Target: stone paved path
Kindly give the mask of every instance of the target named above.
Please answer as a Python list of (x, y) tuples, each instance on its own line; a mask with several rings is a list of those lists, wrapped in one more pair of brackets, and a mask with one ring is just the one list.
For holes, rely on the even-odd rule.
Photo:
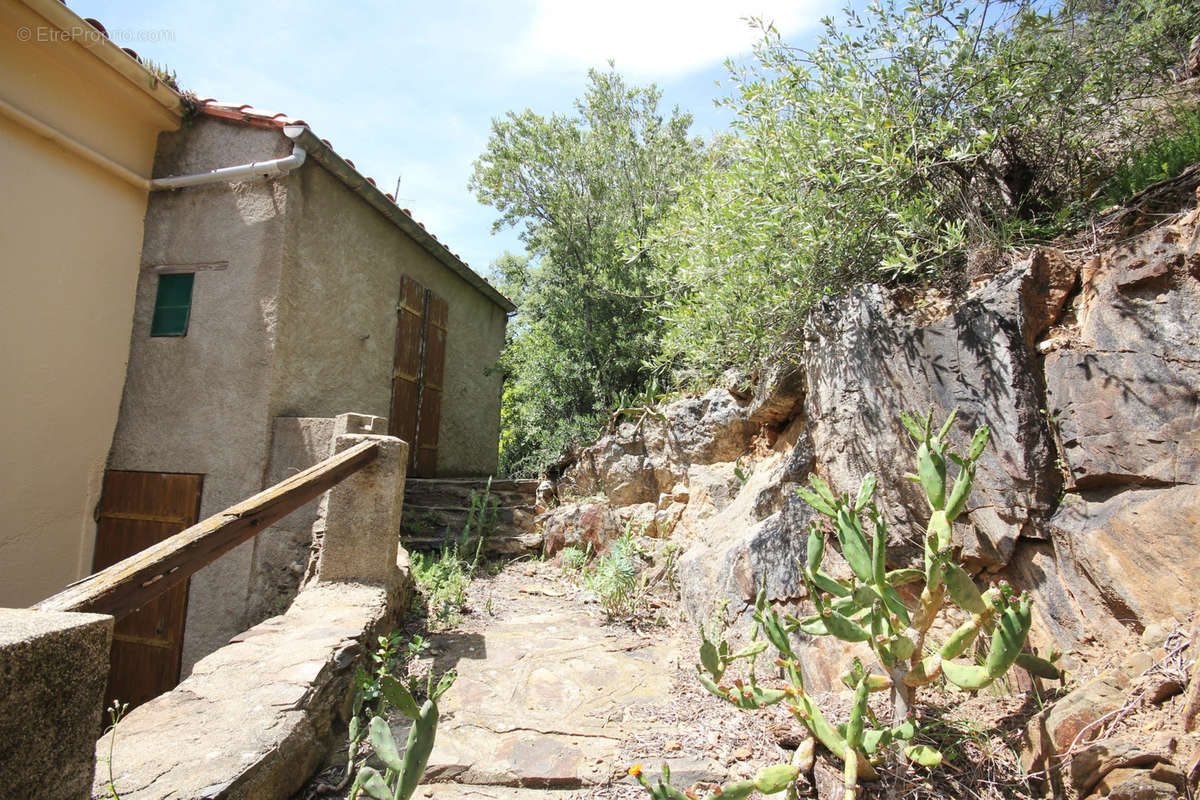
[[(417, 800), (640, 800), (646, 795), (626, 773), (632, 763), (641, 763), (656, 778), (660, 763), (670, 763), (675, 785), (719, 782), (750, 775), (760, 761), (778, 761), (783, 753), (750, 717), (706, 694), (691, 675), (697, 644), (687, 640), (693, 626), (679, 624), (676, 601), (664, 598), (656, 613), (673, 624), (651, 624), (647, 619), (642, 629), (606, 621), (598, 606), (554, 563), (516, 563), (496, 576), (482, 576), (470, 585), (469, 612), (455, 629), (427, 635), (435, 675), (456, 668), (459, 678), (440, 701), (441, 717), (434, 749)], [(407, 737), (408, 720), (396, 712), (390, 720), (399, 743)], [(335, 753), (333, 781), (345, 757)], [(307, 792), (297, 798), (346, 796)]]
[(539, 787), (577, 787), (602, 782), (612, 774), (619, 742), (648, 725), (624, 713), (633, 704), (651, 702), (670, 693), (674, 670), (664, 669), (671, 657), (666, 648), (636, 634), (605, 626), (592, 617), (572, 617), (559, 608), (519, 613), (490, 626), (485, 633), (435, 637), (434, 644), (445, 648), (438, 662), (455, 661), (460, 678), (442, 701), (442, 720), (426, 780), (478, 784)]
[[(442, 701), (442, 720), (426, 777), (427, 782), (472, 786), (576, 789), (608, 782), (626, 766), (617, 762), (620, 742), (647, 729), (648, 723), (631, 718), (626, 709), (632, 704), (650, 702), (670, 691), (673, 672), (663, 668), (669, 658), (666, 650), (634, 635), (608, 629), (590, 618), (571, 619), (550, 611), (542, 613), (521, 613), (495, 624), (484, 634), (437, 637), (434, 644), (445, 647), (437, 662), (456, 661), (460, 679)], [(434, 796), (452, 796), (445, 785)]]
[[(678, 638), (669, 627), (653, 627), (642, 633), (624, 625), (607, 623), (595, 605), (583, 603), (583, 594), (553, 566), (540, 564), (522, 570), (520, 564), (496, 578), (479, 580), (472, 587), (472, 612), (457, 630), (431, 635), (437, 673), (454, 666), (459, 679), (441, 701), (442, 716), (425, 783), (417, 795), (438, 800), (517, 800), (590, 797), (636, 797), (642, 792), (626, 774), (640, 742), (660, 742), (677, 737), (676, 722), (660, 710), (677, 689), (682, 650)], [(679, 752), (670, 761), (684, 780), (723, 779), (726, 770), (716, 761)]]

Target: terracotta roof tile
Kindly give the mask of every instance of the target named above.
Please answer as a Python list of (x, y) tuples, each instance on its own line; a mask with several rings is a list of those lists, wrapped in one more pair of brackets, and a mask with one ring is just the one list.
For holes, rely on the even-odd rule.
[(288, 125), (302, 125), (306, 124), (303, 120), (290, 117), (284, 113), (270, 110), (259, 109), (249, 104), (238, 105), (210, 100), (205, 100), (199, 111), (209, 116), (229, 119), (244, 122), (260, 127), (272, 127), (281, 128)]

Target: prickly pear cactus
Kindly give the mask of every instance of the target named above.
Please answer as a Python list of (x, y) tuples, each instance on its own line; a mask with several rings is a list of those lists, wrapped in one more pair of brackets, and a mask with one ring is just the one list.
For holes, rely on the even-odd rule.
[(381, 773), (373, 767), (364, 766), (358, 771), (348, 797), (355, 800), (363, 793), (376, 800), (410, 800), (422, 777), (434, 744), (438, 719), (437, 699), (454, 683), (456, 672), (450, 671), (443, 675), (436, 688), (430, 687), (428, 699), (419, 707), (406, 685), (390, 677), (386, 677), (381, 687), (389, 702), (413, 721), (403, 755), (399, 751), (384, 716), (374, 716), (369, 723), (369, 737), (376, 753), (385, 766), (385, 772)]
[[(918, 420), (904, 413), (900, 419), (917, 444), (917, 472), (909, 477), (923, 487), (931, 514), (924, 533), (923, 568), (887, 570), (887, 525), (874, 501), (875, 477), (866, 474), (854, 496), (835, 493), (816, 475), (798, 494), (829, 522), (814, 521), (809, 530), (806, 561), (801, 570), (816, 612), (807, 617), (782, 616), (768, 605), (762, 591), (755, 602), (753, 644), (733, 654), (725, 641), (711, 641), (703, 629), (698, 678), (707, 691), (743, 709), (754, 709), (785, 701), (791, 714), (844, 763), (845, 800), (856, 798), (858, 781), (876, 778), (875, 764), (918, 733), (912, 709), (915, 691), (941, 677), (964, 690), (977, 691), (1004, 675), (1015, 662), (1041, 677), (1058, 677), (1058, 669), (1049, 661), (1022, 652), (1031, 622), (1031, 601), (1003, 583), (982, 592), (956, 559), (952, 547), (952, 523), (964, 512), (974, 479), (976, 464), (989, 440), (989, 428), (978, 428), (965, 456), (951, 450), (947, 438), (956, 416), (955, 412), (934, 432), (931, 412)], [(805, 690), (801, 666), (790, 637), (795, 631), (869, 644), (883, 674), (870, 672), (857, 658), (842, 680), (854, 696), (848, 721), (843, 724), (831, 724)], [(948, 600), (972, 616), (939, 645), (928, 641), (928, 633)], [(770, 647), (779, 655), (773, 661), (787, 679), (781, 688), (759, 686), (754, 670), (756, 658)], [(848, 580), (836, 580), (821, 569), (829, 528), (853, 574)], [(889, 721), (880, 720), (867, 708), (870, 693), (887, 691), (894, 711)], [(941, 762), (941, 754), (927, 745), (904, 746), (904, 756), (929, 767)], [(681, 800), (665, 776), (654, 788), (639, 775), (638, 779), (655, 800)], [(960, 659), (983, 633), (991, 638), (982, 665)], [(915, 607), (907, 607), (896, 587), (917, 581), (924, 584)], [(746, 664), (746, 678), (727, 679), (727, 669), (739, 661)], [(958, 469), (951, 481), (951, 464)]]
[[(743, 800), (751, 795), (756, 790), (765, 795), (774, 794), (785, 791), (792, 785), (799, 773), (799, 767), (781, 764), (763, 768), (751, 779), (734, 782), (715, 788), (704, 800)], [(637, 780), (654, 800), (699, 800), (698, 795), (681, 791), (670, 784), (670, 769), (665, 763), (662, 767), (662, 777), (652, 785), (642, 773), (641, 765), (636, 765), (629, 770), (629, 774)]]

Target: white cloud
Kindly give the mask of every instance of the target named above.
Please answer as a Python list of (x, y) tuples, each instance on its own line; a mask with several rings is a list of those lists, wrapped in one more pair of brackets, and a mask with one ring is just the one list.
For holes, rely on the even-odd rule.
[(761, 35), (745, 21), (753, 16), (773, 23), (785, 35), (811, 27), (831, 8), (828, 0), (636, 0), (609, 0), (603, 3), (568, 0), (537, 0), (531, 21), (514, 49), (514, 65), (525, 71), (603, 66), (610, 58), (622, 74), (661, 79), (680, 76), (748, 51)]

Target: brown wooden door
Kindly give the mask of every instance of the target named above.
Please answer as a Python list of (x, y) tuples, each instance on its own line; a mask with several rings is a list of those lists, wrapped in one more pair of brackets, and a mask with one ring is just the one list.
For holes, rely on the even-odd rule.
[[(93, 572), (103, 569), (196, 523), (199, 515), (203, 475), (109, 470), (105, 476), (98, 523)], [(188, 588), (186, 581), (130, 615), (116, 622), (111, 657), (109, 681), (105, 697), (106, 706), (116, 699), (132, 708), (174, 687), (179, 680)]]
[(436, 473), (437, 453), (444, 374), (447, 331), (448, 303), (408, 276), (402, 276), (398, 308), (391, 404), (389, 416), (389, 433), (410, 443), (409, 471), (412, 476), (429, 477)]

